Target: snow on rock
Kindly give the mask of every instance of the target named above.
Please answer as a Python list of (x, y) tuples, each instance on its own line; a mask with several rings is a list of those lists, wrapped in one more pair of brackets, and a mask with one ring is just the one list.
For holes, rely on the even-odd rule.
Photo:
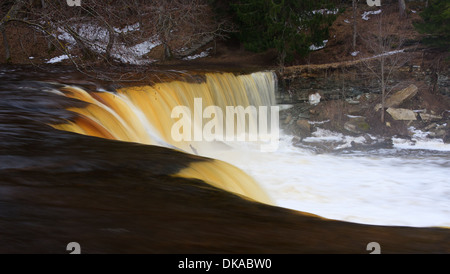
[(112, 56), (124, 63), (130, 64), (141, 65), (150, 63), (155, 60), (146, 59), (142, 57), (151, 51), (155, 47), (161, 44), (161, 43), (156, 35), (148, 40), (133, 46), (128, 47), (122, 43), (116, 44), (113, 50)]
[(309, 101), (310, 105), (315, 105), (319, 104), (321, 97), (319, 93), (317, 91), (316, 93), (310, 94), (308, 98), (309, 98)]
[(396, 138), (392, 138), (394, 147), (404, 149), (418, 149), (427, 150), (446, 151), (450, 151), (450, 144), (446, 144), (442, 139), (438, 138), (429, 138), (431, 132), (419, 130), (413, 127), (409, 127), (408, 130), (412, 134), (411, 139)]
[(185, 57), (185, 58), (182, 59), (184, 60), (194, 60), (194, 59), (207, 57), (209, 55), (209, 51), (213, 48), (208, 48), (207, 50), (202, 52), (198, 54), (193, 55)]

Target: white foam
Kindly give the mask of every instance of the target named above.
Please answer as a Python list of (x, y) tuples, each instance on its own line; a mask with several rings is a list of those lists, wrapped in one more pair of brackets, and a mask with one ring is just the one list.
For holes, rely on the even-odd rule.
[(307, 137), (302, 141), (307, 143), (328, 142), (334, 142), (341, 143), (341, 145), (337, 146), (336, 145), (336, 149), (340, 149), (350, 147), (352, 146), (352, 142), (357, 143), (363, 143), (367, 140), (362, 136), (356, 136), (358, 137), (348, 136), (343, 134), (320, 128), (317, 128), (315, 132), (313, 132), (311, 137)]
[(442, 139), (436, 138), (428, 138), (430, 132), (423, 131), (415, 129), (415, 128), (410, 126), (409, 131), (413, 133), (411, 140), (400, 138), (393, 138), (393, 143), (394, 147), (402, 149), (420, 149), (427, 150), (446, 151), (450, 151), (450, 144), (446, 144)]
[[(450, 189), (449, 174), (450, 158), (412, 158), (373, 156), (369, 154), (361, 156), (350, 155), (344, 156), (325, 154), (318, 155), (291, 145), (291, 136), (281, 135), (279, 148), (276, 152), (262, 153), (244, 146), (226, 150), (210, 152), (205, 155), (228, 162), (240, 168), (256, 179), (266, 190), (278, 206), (313, 213), (327, 218), (368, 224), (414, 226), (418, 227), (431, 226), (450, 226)], [(341, 140), (346, 136), (323, 131), (324, 136), (329, 134), (328, 139)]]

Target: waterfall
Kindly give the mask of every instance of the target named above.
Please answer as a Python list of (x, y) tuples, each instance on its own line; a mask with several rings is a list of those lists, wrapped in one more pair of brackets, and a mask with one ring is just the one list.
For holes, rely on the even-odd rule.
[[(269, 146), (278, 141), (278, 113), (274, 106), (275, 102), (276, 77), (273, 72), (258, 72), (245, 75), (236, 75), (232, 73), (208, 73), (195, 78), (158, 83), (151, 85), (125, 87), (113, 92), (99, 92), (87, 91), (75, 86), (65, 86), (60, 90), (65, 96), (87, 102), (86, 107), (67, 109), (77, 114), (75, 119), (63, 124), (52, 125), (54, 128), (86, 135), (116, 140), (161, 146), (199, 155), (216, 150), (232, 149), (234, 141), (243, 142), (249, 145)], [(264, 203), (273, 203), (265, 191), (247, 174), (234, 166), (218, 160), (205, 162), (196, 162), (173, 176), (201, 179), (212, 185)]]

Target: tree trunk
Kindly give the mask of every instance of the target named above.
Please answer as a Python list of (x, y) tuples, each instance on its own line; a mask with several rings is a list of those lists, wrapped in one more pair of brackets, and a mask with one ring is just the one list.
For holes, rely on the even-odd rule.
[(353, 16), (353, 38), (352, 45), (353, 51), (356, 51), (356, 45), (357, 27), (357, 6), (356, 1), (358, 0), (352, 0)]
[(10, 46), (7, 37), (4, 24), (1, 26), (0, 27), (0, 31), (3, 37), (3, 43), (5, 50), (5, 59), (7, 63), (10, 63), (11, 61), (11, 55)]
[(170, 48), (167, 43), (164, 43), (164, 48), (163, 61), (170, 60), (172, 57), (172, 52)]
[(440, 63), (441, 57), (439, 57), (437, 61), (435, 66), (433, 66), (431, 77), (432, 89), (432, 93), (434, 94), (438, 94), (438, 85), (439, 77)]
[(381, 58), (381, 68), (380, 66), (381, 72), (381, 112), (381, 122), (384, 123), (385, 119), (385, 105), (386, 89), (384, 73), (385, 72), (384, 63), (385, 58), (383, 55)]
[(115, 41), (115, 35), (114, 30), (108, 23), (107, 27), (109, 36), (108, 41), (108, 42), (105, 55), (106, 55), (107, 60), (112, 60), (111, 51), (114, 45)]
[(399, 4), (399, 13), (400, 17), (404, 17), (406, 14), (406, 7), (405, 0), (398, 0)]
[(11, 54), (10, 47), (6, 34), (6, 25), (10, 20), (15, 18), (17, 14), (20, 10), (25, 4), (27, 0), (16, 0), (13, 5), (7, 13), (2, 19), (0, 22), (0, 31), (3, 37), (3, 42), (5, 49), (5, 53), (6, 61), (9, 63), (11, 60)]

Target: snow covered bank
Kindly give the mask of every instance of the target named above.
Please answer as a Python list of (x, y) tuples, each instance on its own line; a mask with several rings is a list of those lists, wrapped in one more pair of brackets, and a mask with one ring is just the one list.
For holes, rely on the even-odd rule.
[[(152, 49), (161, 44), (159, 36), (155, 35), (153, 36), (141, 39), (143, 41), (116, 41), (110, 50), (110, 55), (118, 61), (127, 64), (143, 65), (151, 63), (155, 61), (145, 57)], [(71, 27), (78, 36), (83, 38), (83, 43), (92, 51), (99, 54), (106, 54), (110, 36), (109, 30), (104, 27), (91, 23), (79, 23), (72, 26)], [(56, 37), (60, 40), (64, 41), (67, 45), (68, 49), (74, 48), (77, 44), (77, 42), (73, 35), (67, 30), (62, 27), (58, 28)], [(114, 35), (116, 37), (123, 34), (139, 31), (140, 27), (139, 22), (122, 28), (113, 27)], [(49, 63), (55, 63), (60, 62), (68, 58), (66, 55), (66, 57), (60, 56), (61, 57), (56, 57), (49, 61)]]

